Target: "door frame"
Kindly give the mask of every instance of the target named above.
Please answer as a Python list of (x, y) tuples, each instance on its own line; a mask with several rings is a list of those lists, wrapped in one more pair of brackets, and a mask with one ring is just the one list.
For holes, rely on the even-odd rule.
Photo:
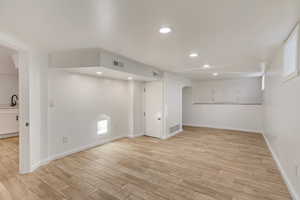
[(18, 65), (19, 95), (19, 100), (20, 98), (19, 105), (19, 172), (22, 174), (31, 172), (30, 145), (30, 127), (27, 127), (26, 124), (29, 119), (29, 114), (30, 109), (29, 100), (29, 61), (31, 49), (23, 43), (10, 36), (0, 32), (0, 45), (11, 49), (16, 51), (18, 55), (14, 55), (14, 62)]

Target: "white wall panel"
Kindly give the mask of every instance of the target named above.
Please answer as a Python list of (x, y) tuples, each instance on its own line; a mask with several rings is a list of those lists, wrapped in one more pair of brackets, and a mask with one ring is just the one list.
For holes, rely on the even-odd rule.
[(272, 63), (269, 67), (266, 76), (266, 87), (264, 97), (264, 111), (265, 120), (264, 129), (265, 135), (276, 157), (282, 168), (285, 177), (288, 182), (291, 192), (300, 199), (300, 178), (297, 174), (297, 168), (300, 169), (300, 158), (299, 154), (300, 150), (299, 143), (300, 145), (300, 125), (299, 121), (300, 105), (300, 76), (285, 82), (283, 80), (283, 53), (282, 48), (277, 54)]
[[(123, 136), (126, 137), (129, 135), (129, 103), (130, 97), (129, 92), (128, 81), (123, 81), (99, 78), (59, 71), (51, 70), (49, 77), (49, 125), (49, 143), (50, 157), (55, 155), (60, 154), (92, 144)], [(108, 135), (100, 136), (97, 135), (97, 120), (102, 114), (109, 116), (111, 119), (111, 131)], [(63, 137), (67, 137), (67, 142), (63, 143)]]
[(256, 132), (262, 132), (262, 105), (238, 105), (216, 104), (193, 104), (192, 88), (185, 88), (183, 91), (183, 124), (186, 125), (216, 128), (238, 130)]
[(234, 104), (262, 104), (261, 78), (245, 78), (243, 79), (216, 80), (202, 81), (194, 81), (192, 89), (193, 91), (193, 103), (211, 103)]

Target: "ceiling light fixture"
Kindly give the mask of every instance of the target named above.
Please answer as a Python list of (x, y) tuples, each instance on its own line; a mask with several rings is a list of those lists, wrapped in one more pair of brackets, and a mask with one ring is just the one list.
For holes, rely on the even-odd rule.
[(203, 67), (204, 69), (208, 69), (212, 67), (208, 64), (207, 64), (203, 65)]
[(189, 56), (192, 58), (193, 58), (200, 56), (196, 53), (191, 53)]
[(172, 30), (170, 27), (163, 27), (161, 28), (160, 28), (159, 32), (162, 34), (167, 34), (173, 31)]
[(213, 76), (218, 76), (220, 74), (218, 73), (213, 73)]
[(128, 77), (128, 80), (133, 80), (133, 78), (132, 77)]
[(100, 72), (95, 72), (99, 75), (102, 75), (104, 73), (102, 72), (98, 71)]

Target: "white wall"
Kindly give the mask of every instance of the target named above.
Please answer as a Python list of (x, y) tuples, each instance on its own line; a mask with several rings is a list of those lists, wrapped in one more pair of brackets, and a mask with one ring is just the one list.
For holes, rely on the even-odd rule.
[(300, 158), (299, 154), (300, 150), (300, 125), (299, 121), (300, 105), (300, 78), (299, 76), (284, 83), (282, 78), (283, 64), (283, 52), (281, 48), (268, 69), (266, 79), (266, 87), (264, 97), (265, 116), (264, 133), (275, 155), (279, 162), (290, 185), (290, 189), (295, 196), (298, 195), (298, 199), (300, 199), (300, 168), (297, 176), (296, 166), (300, 167)]
[(130, 103), (129, 101), (130, 107), (129, 105), (130, 111), (129, 116), (130, 122), (130, 137), (135, 137), (139, 136), (144, 135), (145, 131), (145, 118), (144, 113), (145, 107), (144, 92), (145, 84), (144, 82), (136, 81), (131, 81), (129, 82), (130, 92)]
[(29, 140), (30, 144), (30, 155), (32, 170), (39, 166), (41, 161), (45, 156), (48, 146), (48, 134), (45, 125), (47, 121), (47, 94), (45, 93), (47, 90), (47, 73), (45, 73), (48, 67), (48, 57), (47, 53), (43, 52), (32, 52), (29, 57), (29, 70), (28, 68), (29, 78), (28, 82), (29, 98), (28, 96), (29, 103), (25, 109), (29, 109), (29, 118), (28, 122), (30, 123), (30, 136)]
[(6, 105), (6, 106), (10, 104), (10, 99), (12, 95), (17, 94), (18, 94), (18, 72), (16, 67), (15, 67), (11, 56), (13, 55), (12, 52), (14, 51), (1, 47), (0, 48), (0, 105)]
[(193, 102), (198, 103), (220, 103), (243, 104), (262, 104), (261, 78), (243, 78), (241, 79), (233, 79), (217, 80), (197, 81), (193, 81), (192, 85), (193, 93)]
[(17, 75), (18, 71), (13, 61), (13, 57), (16, 53), (16, 51), (12, 50), (12, 49), (0, 46), (0, 73), (3, 74)]
[(244, 105), (210, 104), (193, 104), (193, 94), (192, 88), (184, 88), (183, 93), (183, 124), (186, 125), (204, 127), (219, 128), (223, 129), (238, 130), (256, 132), (262, 132), (262, 105)]
[[(115, 70), (137, 75), (150, 78), (161, 78), (162, 72), (154, 67), (150, 66), (111, 52), (102, 49), (94, 48), (87, 48), (85, 49), (81, 49), (66, 51), (61, 51), (55, 52), (50, 54), (50, 67), (55, 68), (69, 68), (88, 67), (101, 66)], [(116, 66), (115, 61), (122, 63), (122, 67)]]
[[(127, 81), (123, 81), (97, 78), (83, 75), (67, 73), (67, 72), (51, 70), (49, 73), (49, 102), (50, 106), (48, 111), (49, 113), (49, 121), (48, 125), (49, 133), (49, 150), (50, 158), (68, 152), (88, 146), (101, 143), (116, 138), (129, 136), (129, 102), (130, 98), (129, 91), (129, 85)], [(97, 121), (102, 113), (111, 117), (111, 133), (105, 136), (97, 136)], [(68, 137), (68, 143), (63, 144), (62, 137)]]
[(18, 76), (16, 75), (4, 74), (0, 74), (0, 105), (10, 105), (11, 96), (15, 94), (19, 95), (18, 94)]
[(170, 128), (174, 126), (179, 125), (181, 130), (182, 128), (182, 89), (187, 86), (191, 85), (190, 81), (186, 79), (176, 75), (169, 73), (164, 73), (164, 90), (165, 122), (164, 128), (165, 132), (164, 137), (166, 138), (173, 134), (171, 133), (170, 132)]
[(40, 127), (41, 131), (41, 144), (43, 144), (41, 150), (41, 160), (43, 160), (47, 159), (48, 155), (48, 63), (47, 63), (41, 67), (40, 70), (40, 77), (41, 75), (40, 84), (40, 97), (41, 101), (40, 105), (41, 119), (41, 123)]

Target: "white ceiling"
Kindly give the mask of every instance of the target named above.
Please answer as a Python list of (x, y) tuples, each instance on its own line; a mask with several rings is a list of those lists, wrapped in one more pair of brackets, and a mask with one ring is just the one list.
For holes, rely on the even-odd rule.
[[(109, 78), (123, 80), (127, 80), (127, 82), (129, 77), (133, 78), (132, 79), (132, 80), (139, 81), (153, 81), (157, 80), (157, 79), (141, 76), (124, 72), (118, 71), (104, 67), (83, 67), (79, 68), (60, 68), (62, 69), (57, 68), (54, 70), (62, 70), (74, 73), (82, 74), (96, 77), (101, 78)], [(102, 74), (100, 75), (96, 73), (98, 72), (102, 72)]]
[[(23, 40), (39, 48), (50, 50), (55, 50), (77, 48), (100, 47), (136, 60), (159, 68), (163, 70), (179, 72), (193, 78), (210, 77), (210, 71), (186, 71), (190, 69), (200, 68), (203, 64), (208, 63), (214, 66), (214, 71), (229, 73), (260, 72), (259, 63), (269, 60), (277, 48), (284, 40), (299, 18), (300, 9), (299, 0), (28, 0), (24, 1), (16, 0), (0, 0), (0, 32), (13, 34)], [(157, 30), (163, 25), (168, 25), (174, 30), (170, 35), (160, 35)], [(199, 57), (191, 60), (188, 55), (192, 52), (199, 52)]]

